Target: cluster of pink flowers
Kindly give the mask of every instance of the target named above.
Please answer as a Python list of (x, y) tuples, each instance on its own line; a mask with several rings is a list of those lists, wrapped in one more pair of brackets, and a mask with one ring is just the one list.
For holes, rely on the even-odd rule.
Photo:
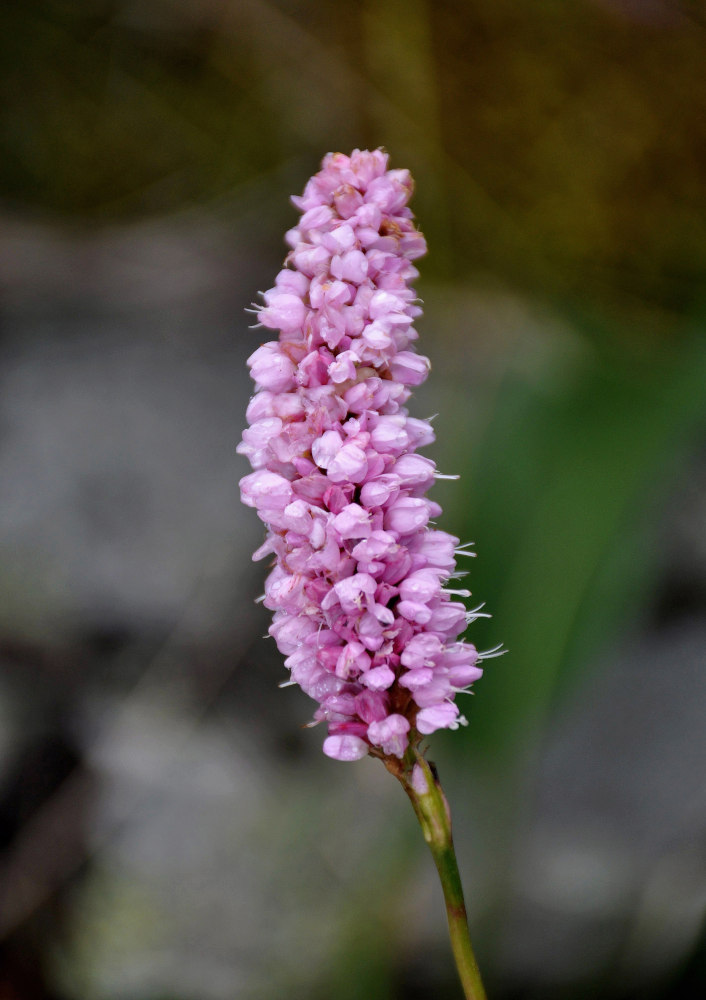
[(408, 746), (426, 734), (464, 722), (453, 699), (481, 676), (478, 650), (458, 638), (475, 615), (459, 599), (469, 592), (447, 589), (454, 572), (459, 539), (429, 526), (441, 507), (425, 496), (437, 476), (434, 462), (415, 451), (435, 439), (429, 422), (410, 417), (404, 406), (412, 387), (424, 381), (431, 365), (411, 347), (418, 336), (412, 324), (421, 311), (410, 283), (419, 275), (412, 262), (427, 249), (407, 205), (413, 186), (408, 170), (388, 170), (386, 153), (355, 150), (351, 156), (330, 153), (295, 204), (302, 213), (298, 226), (286, 235), (291, 252), (258, 311), (261, 325), (280, 332), (278, 340), (262, 344), (247, 361), (258, 388), (246, 412), (249, 425), (238, 448), (256, 470), (241, 481), (242, 502), (255, 508), (269, 530), (254, 559), (273, 554), (276, 560), (265, 586), (264, 604), (275, 612), (271, 631), (295, 682), (319, 704), (314, 720), (329, 723), (323, 752), (338, 760), (354, 760), (369, 754), (403, 756)]

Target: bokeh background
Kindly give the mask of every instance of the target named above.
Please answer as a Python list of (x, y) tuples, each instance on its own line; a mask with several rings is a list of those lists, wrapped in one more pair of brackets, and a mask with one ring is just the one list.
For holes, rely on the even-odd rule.
[(338, 764), (321, 756), (321, 730), (301, 729), (313, 706), (297, 689), (276, 689), (286, 675), (258, 605), (264, 570), (249, 559), (263, 528), (237, 497), (245, 463), (235, 454), (250, 390), (244, 361), (260, 341), (243, 310), (273, 281), (295, 213), (289, 203), (327, 151), (382, 146), (417, 178), (414, 208), (431, 248), (418, 287), (427, 311), (419, 327), (434, 372), (412, 401), (415, 416), (438, 413), (432, 458), (462, 480), (437, 486), (445, 528), (478, 544), (469, 585), (493, 614), (469, 633), (480, 648), (506, 643), (465, 706), (469, 728), (435, 735), (432, 750), (453, 808), (457, 846), (479, 960), (494, 1000), (700, 998), (706, 995), (706, 113), (706, 9), (699, 0), (376, 0), (346, 5), (330, 0), (4, 0), (0, 22), (0, 999), (13, 1000), (414, 1000), (458, 997), (435, 873), (404, 795), (378, 763)]

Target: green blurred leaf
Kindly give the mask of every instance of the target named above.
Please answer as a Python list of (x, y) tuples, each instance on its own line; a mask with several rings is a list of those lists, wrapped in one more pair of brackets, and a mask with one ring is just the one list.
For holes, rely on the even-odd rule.
[(486, 599), (495, 618), (488, 630), (491, 642), (502, 639), (510, 653), (489, 663), (474, 700), (472, 716), (473, 745), (492, 753), (541, 721), (559, 686), (591, 654), (608, 647), (615, 625), (644, 586), (650, 561), (649, 537), (669, 480), (696, 424), (705, 417), (706, 344), (696, 339), (680, 354), (662, 352), (648, 363), (621, 366), (604, 360), (585, 365), (557, 394), (533, 391), (511, 379), (502, 387), (490, 429), (473, 461), (474, 494), (468, 512), (467, 536), (477, 538), (482, 557), (473, 568), (474, 592)]

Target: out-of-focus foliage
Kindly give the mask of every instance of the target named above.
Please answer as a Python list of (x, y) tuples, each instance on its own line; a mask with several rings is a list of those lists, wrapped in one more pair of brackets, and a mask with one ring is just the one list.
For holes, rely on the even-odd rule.
[(240, 312), (274, 277), (294, 215), (288, 205), (327, 150), (383, 145), (417, 180), (414, 208), (431, 247), (418, 286), (426, 302), (419, 348), (433, 358), (433, 375), (412, 401), (417, 415), (437, 412), (434, 458), (462, 481), (437, 486), (446, 528), (478, 542), (469, 585), (495, 618), (474, 623), (469, 637), (485, 648), (504, 641), (509, 655), (490, 662), (467, 711), (471, 726), (433, 742), (452, 804), (481, 961), (498, 998), (550, 999), (703, 996), (704, 822), (697, 778), (706, 760), (702, 723), (706, 562), (702, 452), (706, 416), (706, 15), (700, 3), (672, 0), (376, 0), (344, 5), (331, 0), (8, 0), (0, 8), (0, 279), (3, 311), (0, 518), (1, 763), (9, 777), (0, 798), (0, 996), (46, 1000), (62, 986), (68, 1000), (174, 996), (364, 1000), (455, 995), (438, 897), (411, 817), (369, 761), (347, 770), (319, 758), (320, 733), (298, 730), (311, 706), (296, 691), (277, 692), (281, 661), (261, 638), (267, 619), (251, 605), (260, 580), (247, 558), (261, 527), (237, 508), (236, 417), (246, 405), (244, 360), (258, 339)]
[(474, 3), (383, 0), (359, 6), (320, 0), (299, 5), (252, 0), (202, 3), (20, 0), (4, 4), (0, 16), (0, 64), (2, 68), (2, 150), (0, 181), (6, 199), (85, 220), (161, 211), (225, 195), (237, 184), (257, 181), (295, 156), (316, 162), (327, 139), (341, 146), (386, 144), (400, 162), (410, 162), (419, 181), (418, 209), (435, 251), (427, 267), (460, 277), (480, 273), (501, 276), (569, 301), (576, 298), (629, 312), (642, 339), (673, 313), (683, 314), (703, 291), (703, 260), (706, 253), (706, 194), (704, 182), (706, 89), (702, 86), (704, 27), (692, 5), (654, 4), (641, 19), (599, 3)]
[(473, 712), (475, 742), (497, 753), (516, 729), (536, 727), (557, 691), (590, 654), (607, 654), (617, 625), (634, 613), (646, 580), (653, 571), (654, 515), (683, 459), (695, 425), (705, 427), (702, 389), (706, 384), (706, 343), (692, 338), (678, 353), (666, 348), (647, 363), (636, 360), (630, 368), (611, 365), (598, 355), (588, 355), (547, 394), (507, 378), (508, 403), (496, 409), (491, 427), (460, 468), (471, 481), (471, 517), (458, 515), (463, 533), (494, 540), (490, 552), (484, 543), (473, 573), (476, 591), (488, 599), (495, 615), (488, 642), (504, 640), (513, 655), (487, 667), (481, 708)]

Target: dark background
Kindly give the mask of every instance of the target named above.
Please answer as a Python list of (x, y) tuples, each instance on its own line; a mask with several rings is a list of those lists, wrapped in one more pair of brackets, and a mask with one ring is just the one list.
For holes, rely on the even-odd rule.
[(244, 361), (261, 340), (243, 310), (274, 280), (295, 214), (289, 203), (327, 151), (382, 146), (417, 178), (414, 208), (431, 247), (417, 288), (426, 303), (419, 348), (433, 359), (433, 374), (411, 403), (416, 417), (438, 412), (432, 458), (462, 480), (437, 486), (443, 527), (478, 544), (469, 585), (494, 615), (469, 630), (479, 648), (507, 645), (465, 705), (469, 728), (434, 736), (432, 752), (450, 800), (477, 954), (494, 1000), (657, 1000), (706, 996), (706, 338), (706, 8), (688, 0), (472, 0), (378, 0), (346, 5), (327, 0), (146, 0), (99, 2), (4, 0), (0, 19), (0, 1000), (414, 1000), (458, 997), (435, 872), (403, 793), (376, 762), (334, 763), (321, 755), (322, 731), (302, 729), (314, 706), (296, 689), (277, 690), (285, 672), (258, 605), (264, 570), (249, 559), (263, 528), (237, 497), (245, 463), (235, 455), (250, 389)]

